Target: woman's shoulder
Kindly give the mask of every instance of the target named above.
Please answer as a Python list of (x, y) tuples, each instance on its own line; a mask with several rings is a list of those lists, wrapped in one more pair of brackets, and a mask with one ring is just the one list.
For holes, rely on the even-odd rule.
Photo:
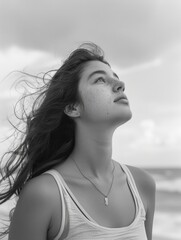
[(31, 179), (27, 182), (20, 193), (15, 210), (13, 214), (13, 219), (11, 223), (10, 230), (11, 236), (15, 237), (12, 239), (26, 239), (23, 236), (29, 235), (28, 239), (40, 239), (47, 234), (47, 230), (50, 228), (52, 221), (52, 217), (54, 213), (55, 206), (54, 205), (56, 202), (56, 193), (58, 197), (58, 190), (56, 190), (56, 185), (48, 174), (44, 175), (44, 174)]
[(57, 198), (59, 199), (58, 195), (59, 193), (57, 189), (57, 187), (53, 178), (48, 174), (42, 174), (38, 176), (33, 178), (26, 183), (23, 188), (20, 194), (18, 202), (26, 202), (26, 204), (30, 204), (36, 206), (36, 205), (40, 205), (46, 209), (48, 207), (49, 210), (52, 210), (49, 212), (51, 215), (51, 211), (53, 211), (54, 205), (56, 201)]
[(151, 174), (147, 171), (142, 168), (139, 168), (134, 166), (126, 165), (131, 172), (135, 180), (140, 186), (145, 187), (154, 188), (155, 186), (155, 181)]
[(52, 198), (52, 192), (56, 190), (55, 187), (54, 181), (52, 177), (48, 174), (42, 174), (29, 180), (24, 186), (20, 195), (21, 198), (21, 195), (29, 195), (32, 197), (36, 197), (44, 199), (45, 196), (47, 200)]
[(40, 210), (45, 211), (47, 211), (47, 215), (49, 214), (51, 219), (55, 211), (55, 206), (60, 205), (60, 201), (59, 192), (57, 185), (53, 177), (49, 174), (42, 174), (38, 176), (33, 178), (26, 183), (23, 188), (21, 192), (18, 200), (19, 204), (24, 203), (26, 203), (26, 205), (30, 205), (30, 207), (32, 206), (36, 208), (36, 206), (41, 206)]
[(144, 169), (128, 165), (127, 166), (131, 173), (135, 181), (136, 185), (144, 203), (145, 207), (145, 209), (147, 209), (150, 201), (154, 201), (155, 197), (156, 185), (155, 181), (151, 174), (147, 173), (149, 172), (145, 170)]

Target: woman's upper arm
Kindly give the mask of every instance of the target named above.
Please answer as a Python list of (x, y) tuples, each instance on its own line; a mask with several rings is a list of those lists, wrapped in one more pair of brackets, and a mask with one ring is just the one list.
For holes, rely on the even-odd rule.
[(52, 200), (51, 191), (45, 183), (44, 180), (44, 176), (42, 177), (38, 177), (29, 181), (25, 186), (21, 193), (14, 212), (12, 220), (10, 226), (9, 236), (9, 240), (47, 240), (47, 231), (49, 227), (51, 219), (53, 209), (51, 201)]
[(134, 178), (139, 192), (143, 202), (146, 212), (145, 228), (148, 240), (151, 240), (152, 238), (152, 232), (153, 222), (155, 207), (155, 199), (156, 185), (154, 180), (150, 174), (149, 174), (145, 171), (139, 168), (134, 168), (136, 167), (129, 166)]
[(146, 181), (145, 188), (145, 194), (147, 201), (146, 217), (145, 226), (146, 231), (148, 239), (149, 240), (153, 239), (152, 238), (152, 232), (153, 222), (155, 207), (155, 198), (156, 186), (155, 182), (151, 176), (148, 176)]

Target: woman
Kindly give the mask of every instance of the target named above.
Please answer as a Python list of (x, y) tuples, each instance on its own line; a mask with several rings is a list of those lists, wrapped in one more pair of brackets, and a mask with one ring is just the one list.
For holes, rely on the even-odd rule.
[[(26, 118), (27, 127), (25, 135), (20, 144), (14, 151), (6, 168), (6, 178), (11, 176), (17, 168), (18, 174), (9, 190), (0, 196), (1, 202), (6, 202), (15, 192), (19, 197), (9, 228), (9, 240), (61, 240), (96, 239), (123, 240), (127, 239), (138, 240), (151, 240), (155, 198), (155, 184), (153, 179), (144, 171), (138, 168), (118, 163), (112, 159), (112, 137), (116, 128), (131, 119), (131, 112), (128, 100), (124, 92), (125, 85), (112, 70), (110, 66), (104, 58), (102, 50), (94, 44), (87, 44), (82, 46), (73, 52), (56, 72), (49, 82), (45, 84), (43, 91), (36, 100), (31, 112)], [(18, 159), (12, 166), (11, 164), (18, 155)]]

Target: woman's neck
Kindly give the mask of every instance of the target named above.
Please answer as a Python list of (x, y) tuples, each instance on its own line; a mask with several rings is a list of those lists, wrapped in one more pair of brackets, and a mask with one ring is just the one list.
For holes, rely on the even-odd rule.
[(112, 165), (112, 136), (114, 131), (112, 131), (97, 129), (85, 126), (87, 127), (83, 128), (81, 126), (81, 130), (77, 129), (76, 131), (75, 146), (73, 151), (70, 157), (71, 158), (76, 161), (76, 162), (81, 169), (87, 177), (91, 177), (99, 179), (106, 175), (109, 176), (111, 172), (113, 166)]

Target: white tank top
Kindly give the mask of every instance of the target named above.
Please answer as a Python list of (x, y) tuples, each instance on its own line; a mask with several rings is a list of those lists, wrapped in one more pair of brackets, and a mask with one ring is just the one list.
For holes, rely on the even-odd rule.
[(54, 178), (58, 186), (61, 198), (62, 204), (62, 223), (60, 227), (59, 233), (57, 235), (53, 240), (59, 240), (63, 232), (65, 225), (65, 216), (67, 212), (65, 212), (65, 202), (66, 202), (68, 213), (69, 226), (68, 235), (64, 240), (99, 240), (147, 240), (144, 223), (146, 218), (144, 217), (146, 216), (145, 209), (138, 191), (134, 180), (132, 175), (130, 171), (126, 165), (120, 165), (127, 177), (127, 181), (134, 197), (136, 208), (136, 214), (135, 218), (131, 224), (125, 227), (115, 228), (105, 227), (100, 225), (93, 219), (89, 215), (83, 208), (80, 203), (79, 203), (59, 172), (55, 170), (49, 170), (45, 172), (51, 174)]

